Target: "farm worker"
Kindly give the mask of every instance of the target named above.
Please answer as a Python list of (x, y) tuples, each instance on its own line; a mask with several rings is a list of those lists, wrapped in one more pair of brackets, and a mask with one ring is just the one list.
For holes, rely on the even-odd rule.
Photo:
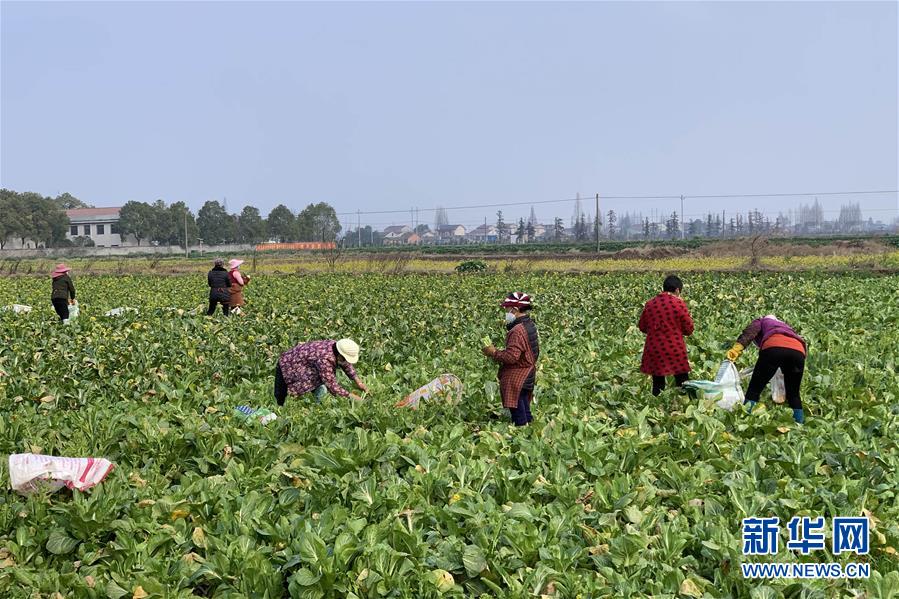
[(728, 360), (736, 362), (747, 345), (752, 341), (759, 349), (758, 358), (750, 380), (744, 403), (748, 404), (748, 409), (750, 413), (759, 400), (761, 392), (779, 368), (783, 374), (786, 398), (793, 411), (794, 420), (800, 424), (804, 422), (804, 414), (800, 396), (800, 389), (807, 352), (807, 345), (804, 339), (791, 327), (772, 314), (754, 320), (745, 328), (733, 346), (726, 354)]
[(351, 339), (342, 339), (338, 341), (330, 340), (313, 341), (300, 344), (281, 354), (275, 372), (274, 394), (278, 405), (283, 405), (288, 394), (298, 396), (314, 391), (316, 398), (320, 400), (326, 392), (360, 401), (360, 397), (347, 391), (338, 383), (335, 375), (338, 367), (352, 380), (358, 389), (368, 391), (367, 386), (362, 382), (353, 366), (358, 361), (360, 349), (357, 343)]
[(229, 307), (233, 309), (244, 305), (243, 288), (249, 283), (250, 277), (242, 274), (239, 270), (240, 265), (245, 261), (238, 259), (232, 259), (229, 263), (229, 279), (230, 283), (229, 290), (230, 294)]
[(51, 302), (61, 321), (69, 319), (69, 305), (75, 304), (76, 293), (74, 285), (70, 276), (71, 269), (63, 263), (59, 263), (52, 272), (52, 287)]
[(525, 426), (533, 420), (530, 407), (534, 392), (536, 373), (536, 363), (539, 356), (539, 341), (536, 327), (528, 313), (533, 308), (530, 296), (521, 292), (512, 292), (499, 304), (506, 310), (505, 317), (507, 331), (505, 349), (499, 350), (493, 346), (487, 346), (482, 349), (483, 354), (500, 364), (498, 375), (503, 408), (510, 409), (512, 421), (516, 426)]
[(216, 259), (213, 267), (207, 275), (208, 285), (210, 289), (208, 315), (213, 315), (218, 304), (221, 304), (223, 313), (227, 316), (230, 309), (229, 305), (230, 297), (229, 289), (231, 285), (228, 271), (224, 268), (222, 259)]
[(645, 304), (638, 323), (638, 329), (646, 335), (641, 364), (641, 372), (652, 376), (652, 392), (656, 397), (666, 388), (666, 376), (674, 376), (676, 385), (680, 387), (689, 377), (690, 368), (684, 337), (693, 334), (694, 324), (688, 308), (681, 296), (683, 292), (683, 283), (679, 277), (672, 275), (665, 278), (663, 285), (663, 291)]

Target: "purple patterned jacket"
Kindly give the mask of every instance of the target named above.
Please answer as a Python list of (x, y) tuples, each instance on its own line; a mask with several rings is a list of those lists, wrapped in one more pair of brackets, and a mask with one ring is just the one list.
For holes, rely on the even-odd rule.
[[(337, 341), (331, 340), (322, 340), (300, 344), (281, 355), (279, 362), (285, 382), (291, 395), (302, 395), (312, 391), (324, 384), (331, 394), (348, 398), (351, 394), (338, 383), (335, 375), (338, 364), (334, 349)], [(357, 380), (357, 374), (353, 366), (347, 363), (342, 363), (340, 367), (351, 380)]]
[(766, 316), (761, 318), (753, 320), (744, 330), (736, 341), (745, 347), (751, 342), (755, 343), (757, 347), (761, 347), (767, 339), (773, 335), (778, 334), (784, 335), (798, 340), (806, 347), (806, 342), (794, 329), (784, 322), (770, 316)]

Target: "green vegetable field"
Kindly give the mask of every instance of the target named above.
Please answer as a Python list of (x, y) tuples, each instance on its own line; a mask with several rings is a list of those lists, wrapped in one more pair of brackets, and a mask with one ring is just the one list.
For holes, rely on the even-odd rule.
[[(899, 276), (857, 274), (700, 274), (684, 276), (685, 296), (697, 325), (688, 345), (694, 378), (712, 378), (728, 346), (752, 318), (773, 312), (796, 327), (810, 342), (803, 391), (807, 422), (796, 426), (787, 407), (765, 402), (751, 414), (724, 411), (671, 390), (654, 399), (648, 379), (638, 372), (643, 338), (636, 325), (643, 303), (660, 290), (662, 277), (654, 274), (568, 275), (557, 274), (373, 275), (258, 275), (247, 288), (245, 314), (229, 319), (192, 314), (206, 299), (205, 276), (80, 276), (74, 273), (82, 315), (68, 327), (58, 323), (49, 301), (50, 277), (0, 277), (0, 305), (34, 305), (31, 314), (0, 313), (0, 597), (92, 598), (281, 597), (776, 597), (885, 599), (899, 594)], [(495, 366), (480, 353), (483, 338), (499, 344), (505, 335), (499, 300), (514, 289), (532, 294), (542, 347), (533, 425), (515, 430), (501, 410)], [(271, 395), (276, 356), (301, 341), (349, 336), (363, 347), (358, 372), (371, 389), (361, 404), (337, 398), (291, 398), (279, 409)], [(792, 553), (782, 535), (778, 556), (743, 557), (740, 520), (747, 517), (842, 516), (871, 516), (870, 554)], [(26, 452), (63, 456), (109, 458), (117, 467), (103, 483), (89, 490), (25, 495), (10, 491), (6, 455)], [(739, 563), (747, 561), (868, 562), (872, 575), (864, 580), (744, 580)], [(418, 411), (394, 409), (394, 402), (442, 373), (455, 373), (467, 387), (461, 405), (424, 404)], [(271, 408), (280, 418), (265, 426), (234, 417), (236, 405)], [(102, 316), (117, 306), (139, 308), (118, 317)], [(752, 366), (757, 350), (748, 348), (738, 366)]]

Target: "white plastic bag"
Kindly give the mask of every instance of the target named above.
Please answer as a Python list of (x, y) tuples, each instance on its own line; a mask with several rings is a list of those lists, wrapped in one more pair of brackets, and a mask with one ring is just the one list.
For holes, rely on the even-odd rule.
[(2, 308), (2, 311), (10, 311), (16, 314), (26, 314), (32, 311), (32, 307), (27, 305), (14, 304), (7, 306)]
[(119, 307), (110, 310), (106, 312), (104, 316), (109, 317), (119, 316), (123, 315), (127, 313), (138, 313), (138, 309), (130, 307)]
[(718, 407), (730, 411), (736, 406), (744, 402), (744, 393), (740, 381), (740, 374), (732, 361), (725, 360), (720, 365), (714, 381), (694, 380), (686, 381), (683, 386), (699, 391), (703, 398), (715, 400)]
[[(783, 404), (786, 400), (785, 382), (783, 373), (779, 367), (775, 373), (770, 383), (773, 401), (778, 404)], [(745, 379), (750, 378), (754, 371), (754, 367), (750, 367), (740, 371), (740, 379)]]
[(44, 485), (55, 491), (64, 486), (71, 489), (85, 490), (101, 483), (116, 465), (104, 458), (81, 458), (59, 457), (26, 453), (24, 454), (10, 454), (9, 459), (9, 472), (11, 485), (14, 490), (24, 493), (34, 492)]
[(80, 311), (77, 301), (70, 305), (69, 306), (69, 317), (62, 322), (65, 324), (69, 324), (73, 320), (78, 318)]

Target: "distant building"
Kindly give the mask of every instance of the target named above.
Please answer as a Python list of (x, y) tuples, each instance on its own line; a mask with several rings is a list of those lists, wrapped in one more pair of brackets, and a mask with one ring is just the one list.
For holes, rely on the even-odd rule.
[(411, 227), (404, 225), (388, 226), (383, 232), (384, 245), (397, 245), (402, 244), (403, 237), (411, 232)]
[(490, 224), (485, 225), (480, 225), (466, 234), (466, 238), (469, 242), (476, 243), (496, 243), (498, 240), (498, 232), (496, 226)]
[(119, 217), (120, 207), (107, 207), (103, 208), (78, 208), (65, 211), (70, 223), (66, 238), (72, 241), (79, 237), (86, 237), (91, 239), (97, 247), (120, 247), (137, 245), (136, 239), (129, 235), (123, 241), (119, 228)]
[(460, 243), (465, 239), (466, 230), (463, 225), (440, 225), (437, 229), (437, 238), (439, 243)]

